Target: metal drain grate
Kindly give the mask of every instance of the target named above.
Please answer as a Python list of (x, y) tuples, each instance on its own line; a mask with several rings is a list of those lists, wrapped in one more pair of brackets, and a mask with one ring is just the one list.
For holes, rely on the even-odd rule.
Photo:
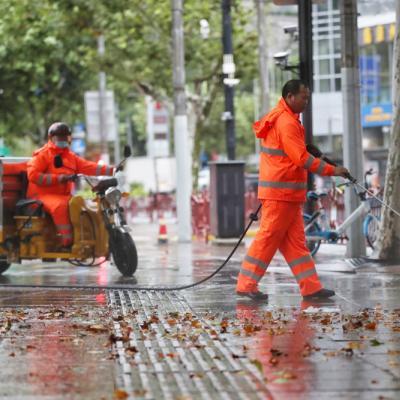
[(230, 350), (217, 334), (206, 322), (194, 315), (184, 298), (173, 292), (161, 292), (122, 290), (107, 291), (113, 314), (115, 334), (114, 341), (121, 369), (122, 385), (131, 398), (154, 399), (264, 399), (272, 398), (266, 387), (262, 375), (254, 365), (246, 358), (234, 358)]

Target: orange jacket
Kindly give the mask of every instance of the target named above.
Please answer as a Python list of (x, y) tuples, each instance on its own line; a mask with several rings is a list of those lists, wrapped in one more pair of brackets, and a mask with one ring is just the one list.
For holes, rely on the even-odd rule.
[(305, 144), (305, 131), (299, 120), (299, 115), (293, 113), (282, 97), (276, 107), (258, 121), (252, 125), (257, 138), (261, 139), (258, 195), (260, 199), (280, 200), (298, 202), (304, 202), (306, 198), (307, 184), (307, 171), (321, 175), (333, 175), (334, 167), (307, 152)]
[[(35, 198), (43, 194), (70, 195), (72, 188), (72, 182), (69, 181), (64, 183), (60, 182), (62, 176), (80, 173), (88, 175), (112, 175), (114, 168), (92, 162), (85, 160), (79, 157), (67, 148), (62, 150), (49, 140), (48, 143), (41, 148), (35, 151), (32, 158), (28, 163), (27, 168), (27, 172), (29, 183), (27, 197)], [(58, 168), (54, 167), (54, 158), (57, 154), (61, 155), (63, 162), (63, 166)]]

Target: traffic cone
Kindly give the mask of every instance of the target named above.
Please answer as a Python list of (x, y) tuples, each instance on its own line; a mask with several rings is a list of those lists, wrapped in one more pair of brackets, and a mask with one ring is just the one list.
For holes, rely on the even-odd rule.
[(159, 221), (159, 226), (158, 243), (160, 244), (164, 244), (168, 243), (167, 227), (164, 220), (162, 219), (160, 220)]

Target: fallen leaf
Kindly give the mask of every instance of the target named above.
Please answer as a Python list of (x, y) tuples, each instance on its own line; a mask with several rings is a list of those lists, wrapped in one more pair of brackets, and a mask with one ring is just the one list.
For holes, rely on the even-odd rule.
[(377, 326), (376, 322), (372, 321), (372, 322), (367, 323), (365, 326), (366, 329), (371, 330), (375, 330)]
[(281, 356), (283, 353), (279, 350), (271, 348), (270, 351), (271, 353), (274, 357)]
[(121, 400), (126, 399), (130, 396), (128, 394), (125, 390), (117, 389), (114, 392), (113, 398), (117, 400)]
[(138, 351), (138, 350), (136, 346), (129, 346), (126, 350), (126, 352), (130, 355), (134, 355), (139, 352)]
[(271, 365), (276, 366), (279, 362), (279, 360), (277, 358), (273, 357), (271, 358), (270, 358), (269, 362)]
[(108, 332), (108, 328), (103, 325), (98, 324), (94, 324), (87, 327), (86, 330), (87, 331), (94, 333), (101, 333)]
[(285, 379), (289, 380), (290, 379), (295, 379), (298, 377), (295, 374), (289, 371), (286, 371), (283, 375), (282, 377)]
[(254, 360), (250, 360), (251, 363), (255, 365), (260, 372), (263, 372), (263, 367), (262, 363), (258, 360), (256, 359), (252, 359)]
[(345, 354), (345, 355), (350, 357), (353, 356), (354, 352), (352, 348), (343, 348), (341, 349)]
[(346, 347), (347, 349), (358, 350), (362, 348), (363, 347), (362, 343), (358, 342), (350, 342), (348, 343), (347, 343)]
[(380, 342), (376, 339), (371, 339), (370, 342), (371, 346), (378, 346), (384, 344), (383, 342)]

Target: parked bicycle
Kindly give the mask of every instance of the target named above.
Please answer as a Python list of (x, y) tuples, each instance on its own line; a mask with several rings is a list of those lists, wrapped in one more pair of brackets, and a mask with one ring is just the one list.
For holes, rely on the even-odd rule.
[[(303, 214), (307, 246), (313, 256), (316, 254), (322, 241), (330, 243), (336, 243), (340, 240), (347, 238), (345, 232), (358, 218), (363, 218), (363, 234), (369, 246), (373, 248), (376, 241), (379, 230), (380, 216), (380, 204), (376, 202), (373, 198), (367, 196), (367, 192), (354, 187), (355, 192), (359, 198), (361, 202), (358, 208), (351, 213), (341, 224), (334, 229), (331, 228), (328, 216), (322, 204), (322, 199), (329, 194), (326, 192), (321, 192), (311, 191), (307, 193), (307, 199), (317, 202), (317, 208), (312, 215), (307, 214)], [(365, 182), (367, 176), (374, 173), (371, 169), (365, 173)], [(339, 186), (348, 186), (352, 183), (346, 183)]]

